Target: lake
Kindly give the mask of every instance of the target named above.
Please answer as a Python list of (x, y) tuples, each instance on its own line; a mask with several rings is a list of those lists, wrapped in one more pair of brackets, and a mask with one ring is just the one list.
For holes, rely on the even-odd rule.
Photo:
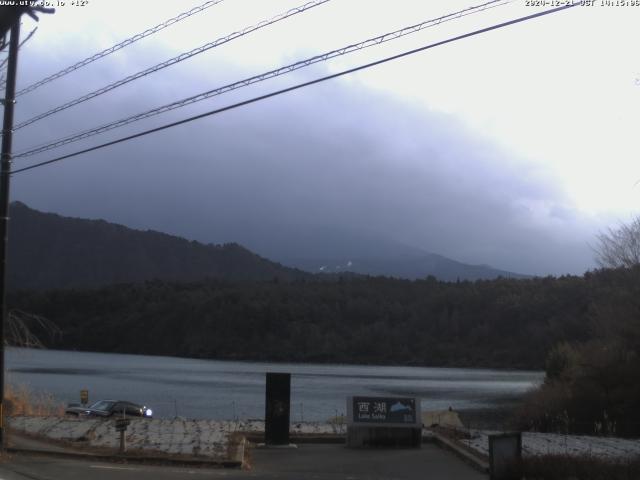
[(7, 383), (17, 386), (24, 386), (37, 393), (46, 392), (62, 403), (79, 402), (80, 389), (89, 389), (90, 402), (108, 398), (129, 400), (153, 407), (155, 417), (166, 418), (177, 416), (193, 418), (233, 419), (264, 418), (265, 372), (288, 372), (292, 374), (291, 421), (322, 421), (345, 412), (347, 395), (414, 396), (420, 398), (423, 410), (462, 409), (489, 407), (499, 402), (513, 401), (543, 380), (543, 372), (448, 368), (265, 363), (205, 360), (169, 357), (13, 348), (6, 348)]

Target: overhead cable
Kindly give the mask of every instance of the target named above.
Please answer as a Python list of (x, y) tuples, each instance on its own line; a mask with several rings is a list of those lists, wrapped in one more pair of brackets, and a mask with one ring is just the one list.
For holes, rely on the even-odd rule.
[(14, 155), (14, 158), (27, 157), (66, 145), (81, 140), (157, 115), (176, 109), (259, 82), (295, 71), (299, 69), (389, 41), (456, 19), (515, 1), (516, 0), (494, 0), (483, 4), (471, 7), (433, 19), (428, 20), (391, 32), (315, 56), (254, 76), (238, 81), (143, 112), (62, 138), (24, 151)]
[(154, 128), (71, 153), (15, 170), (11, 173), (16, 174), (37, 168), (97, 150), (151, 134), (200, 119), (254, 103), (286, 93), (363, 70), (443, 45), (488, 32), (568, 9), (580, 5), (579, 3), (572, 3), (563, 6), (529, 15), (497, 24), (453, 37), (372, 62), (302, 83), (236, 103)]
[(142, 39), (158, 32), (170, 26), (205, 10), (225, 0), (211, 0), (167, 20), (159, 24), (120, 42), (104, 50), (84, 59), (53, 74), (48, 76), (33, 84), (17, 92), (16, 97), (30, 92), (50, 82), (68, 74), (104, 57), (109, 55)]
[(320, 5), (326, 3), (331, 0), (314, 0), (297, 7), (296, 7), (269, 19), (222, 37), (208, 43), (141, 71), (63, 104), (48, 111), (35, 116), (16, 125), (13, 130), (18, 130), (47, 117), (89, 100), (138, 79), (178, 63), (238, 38), (253, 32)]
[[(4, 71), (6, 65), (8, 61), (8, 55), (0, 64), (0, 71), (3, 71), (0, 74), (0, 91), (4, 90), (6, 86), (6, 83)], [(37, 25), (27, 36), (27, 37), (19, 43), (18, 49), (21, 49), (33, 36), (37, 30)]]
[[(21, 41), (18, 48), (22, 48), (25, 43), (30, 40), (37, 30), (38, 28), (36, 25), (36, 27), (32, 29), (30, 33)], [(8, 56), (1, 62), (0, 63), (0, 69), (4, 67), (7, 64), (8, 60)]]

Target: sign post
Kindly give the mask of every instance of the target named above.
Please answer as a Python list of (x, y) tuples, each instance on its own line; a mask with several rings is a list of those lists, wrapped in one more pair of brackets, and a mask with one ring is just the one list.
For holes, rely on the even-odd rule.
[(120, 453), (126, 453), (126, 437), (125, 433), (129, 424), (130, 424), (130, 420), (123, 417), (116, 419), (115, 424), (116, 431), (119, 432), (120, 438), (120, 450), (119, 448)]

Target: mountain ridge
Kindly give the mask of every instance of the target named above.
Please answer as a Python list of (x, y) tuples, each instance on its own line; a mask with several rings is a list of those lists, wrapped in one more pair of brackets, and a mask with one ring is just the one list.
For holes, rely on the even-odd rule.
[(530, 276), (494, 268), (488, 265), (481, 265), (465, 264), (438, 254), (426, 252), (420, 256), (389, 259), (359, 258), (355, 257), (335, 259), (314, 259), (308, 258), (300, 259), (282, 260), (283, 264), (311, 272), (330, 273), (339, 273), (347, 271), (364, 275), (382, 275), (397, 278), (413, 280), (424, 278), (430, 275), (442, 281), (473, 280), (494, 279), (500, 277), (519, 279), (532, 278)]
[(12, 202), (11, 207), (11, 223), (9, 233), (8, 277), (10, 287), (32, 289), (93, 287), (117, 283), (137, 282), (154, 279), (178, 281), (192, 281), (210, 277), (231, 280), (249, 280), (292, 279), (310, 275), (302, 271), (286, 267), (261, 257), (236, 243), (228, 243), (220, 245), (206, 244), (151, 230), (137, 230), (107, 221), (75, 218), (37, 211), (20, 202)]
[(325, 225), (302, 225), (295, 229), (285, 227), (268, 231), (256, 231), (252, 237), (246, 237), (243, 243), (252, 250), (267, 258), (280, 262), (281, 264), (315, 273), (328, 273), (341, 274), (347, 271), (367, 275), (378, 275), (410, 279), (420, 279), (431, 275), (443, 281), (490, 279), (501, 277), (516, 278), (531, 278), (531, 276), (500, 269), (487, 265), (467, 264), (427, 250), (415, 245), (408, 244), (377, 232), (359, 228), (338, 228)]
[[(490, 279), (499, 277), (522, 278), (526, 276), (481, 265), (470, 265), (382, 238), (334, 231), (318, 238), (309, 232), (288, 238), (289, 244), (294, 244), (305, 235), (314, 241), (309, 246), (309, 253), (317, 255), (330, 254), (331, 258), (293, 258), (279, 257), (271, 260), (262, 252), (256, 253), (237, 243), (208, 244), (153, 230), (141, 230), (99, 219), (76, 218), (38, 211), (21, 202), (12, 202), (11, 209), (10, 240), (8, 266), (9, 286), (14, 289), (89, 288), (119, 283), (136, 283), (149, 280), (194, 281), (210, 278), (235, 281), (288, 280), (307, 278), (319, 273), (339, 275), (356, 274), (414, 279), (424, 278), (430, 275), (444, 281)], [(346, 256), (358, 253), (359, 243), (364, 257)], [(305, 252), (305, 244), (297, 245), (297, 252)], [(328, 249), (318, 248), (325, 239)], [(338, 256), (342, 246), (345, 256)]]

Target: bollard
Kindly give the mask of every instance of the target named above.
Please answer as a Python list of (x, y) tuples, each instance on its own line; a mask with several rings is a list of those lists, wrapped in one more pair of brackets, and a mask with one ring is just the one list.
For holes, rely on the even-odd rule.
[(490, 480), (520, 480), (522, 477), (522, 436), (521, 432), (514, 432), (512, 433), (506, 433), (489, 435)]

